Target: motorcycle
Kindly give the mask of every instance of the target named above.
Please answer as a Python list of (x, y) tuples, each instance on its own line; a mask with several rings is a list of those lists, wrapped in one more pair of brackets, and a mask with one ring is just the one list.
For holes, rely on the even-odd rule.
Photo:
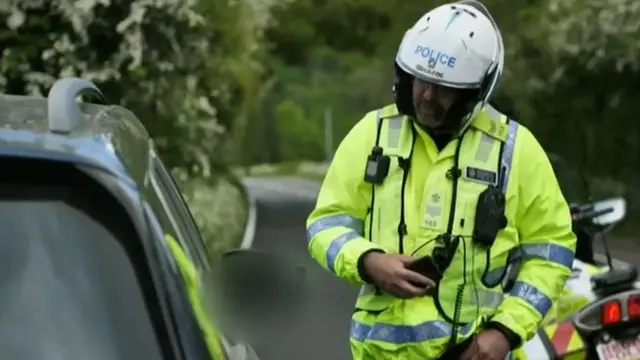
[[(626, 217), (626, 200), (620, 196), (597, 201), (587, 202), (571, 202), (570, 206), (574, 232), (577, 237), (576, 254), (571, 275), (562, 294), (557, 300), (550, 314), (544, 321), (536, 336), (511, 355), (513, 359), (547, 360), (558, 359), (640, 360), (640, 286), (637, 269), (631, 265), (624, 266), (614, 263), (608, 248), (606, 235)], [(567, 184), (566, 169), (558, 168), (559, 163), (550, 156), (565, 198), (569, 198), (563, 186)], [(594, 251), (593, 243), (598, 240), (602, 241), (604, 254), (597, 257)]]
[[(584, 307), (576, 312), (573, 319), (573, 325), (586, 344), (586, 351), (588, 358), (596, 358), (602, 360), (616, 359), (625, 360), (640, 359), (640, 287), (637, 280), (638, 276), (637, 270), (634, 266), (626, 267), (614, 266), (604, 240), (607, 263), (607, 269), (591, 277), (590, 284), (594, 295), (593, 300)], [(622, 220), (625, 214), (625, 206), (624, 199), (618, 198), (595, 203), (592, 209), (581, 209), (577, 216), (580, 220), (584, 214), (599, 214), (593, 217), (592, 226), (596, 228), (603, 234), (615, 224)]]

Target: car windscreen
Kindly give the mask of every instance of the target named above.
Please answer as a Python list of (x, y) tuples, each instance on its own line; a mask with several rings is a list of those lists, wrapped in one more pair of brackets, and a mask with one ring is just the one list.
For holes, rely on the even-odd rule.
[[(0, 359), (21, 359), (36, 360), (43, 359), (86, 360), (161, 359), (161, 354), (135, 273), (134, 268), (120, 238), (106, 219), (113, 216), (113, 207), (105, 206), (103, 199), (91, 199), (89, 194), (66, 187), (42, 186), (9, 186), (0, 184)], [(77, 205), (80, 197), (85, 205)], [(91, 206), (92, 214), (86, 211)]]

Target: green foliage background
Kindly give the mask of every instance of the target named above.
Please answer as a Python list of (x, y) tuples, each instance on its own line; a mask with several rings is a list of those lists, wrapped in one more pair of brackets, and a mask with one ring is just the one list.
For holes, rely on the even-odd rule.
[[(633, 0), (488, 0), (483, 1), (495, 17), (505, 38), (506, 54), (505, 74), (493, 102), (497, 107), (530, 128), (548, 151), (559, 154), (571, 166), (582, 169), (588, 175), (592, 197), (626, 195), (632, 216), (640, 216), (640, 166), (640, 124), (637, 120), (640, 106), (640, 2)], [(282, 2), (272, 8), (272, 21), (264, 34), (269, 57), (267, 73), (274, 81), (273, 89), (259, 116), (253, 118), (260, 128), (246, 144), (244, 156), (246, 163), (274, 163), (298, 161), (287, 151), (303, 117), (309, 130), (307, 151), (315, 150), (304, 158), (313, 161), (323, 160), (323, 127), (324, 109), (332, 110), (334, 146), (366, 112), (391, 102), (392, 62), (402, 34), (426, 11), (445, 2), (429, 0), (407, 0), (400, 3), (384, 0), (297, 0), (290, 2)], [(296, 115), (283, 120), (276, 109), (292, 100), (297, 106)], [(581, 183), (573, 183), (569, 192), (578, 200), (585, 198)]]
[(229, 177), (228, 165), (234, 158), (234, 134), (242, 134), (242, 127), (263, 79), (261, 63), (256, 55), (259, 50), (259, 30), (252, 5), (243, 1), (155, 0), (23, 0), (0, 2), (0, 86), (6, 94), (45, 94), (56, 79), (63, 76), (79, 76), (93, 80), (103, 91), (110, 102), (120, 104), (132, 110), (144, 123), (154, 138), (166, 163), (176, 172), (193, 212), (213, 252), (235, 246), (243, 230), (247, 203), (238, 182)]
[[(220, 219), (238, 218), (241, 224), (244, 213), (241, 191), (217, 191), (235, 182), (229, 180), (229, 166), (302, 161), (321, 161), (325, 159), (323, 118), (329, 109), (332, 115), (334, 145), (366, 112), (391, 101), (392, 61), (403, 31), (429, 9), (444, 2), (431, 0), (406, 0), (402, 2), (383, 0), (288, 0), (276, 2), (241, 0), (7, 0), (0, 3), (0, 88), (11, 94), (44, 94), (57, 77), (72, 75), (94, 79), (111, 101), (129, 107), (141, 118), (159, 145), (163, 158), (180, 176), (202, 229), (219, 229)], [(485, 4), (495, 16), (504, 34), (507, 51), (505, 73), (495, 105), (532, 129), (547, 149), (559, 154), (570, 163), (587, 169), (597, 194), (626, 194), (635, 212), (640, 205), (638, 158), (640, 154), (640, 80), (640, 3), (636, 0), (485, 0)], [(219, 209), (239, 209), (211, 216), (209, 202), (215, 202)], [(206, 189), (210, 196), (194, 195)]]

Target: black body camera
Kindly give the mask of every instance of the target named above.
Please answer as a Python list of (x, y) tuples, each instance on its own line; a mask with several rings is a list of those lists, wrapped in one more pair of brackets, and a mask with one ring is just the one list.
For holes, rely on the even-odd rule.
[(490, 186), (480, 194), (476, 208), (476, 216), (472, 238), (475, 243), (487, 248), (492, 246), (500, 230), (505, 228), (507, 224), (507, 219), (505, 215), (505, 211), (506, 201), (505, 196), (501, 190), (494, 186)]
[(380, 146), (375, 146), (368, 157), (365, 170), (364, 181), (368, 183), (375, 184), (382, 184), (389, 172), (390, 166), (390, 157), (383, 154), (383, 150)]

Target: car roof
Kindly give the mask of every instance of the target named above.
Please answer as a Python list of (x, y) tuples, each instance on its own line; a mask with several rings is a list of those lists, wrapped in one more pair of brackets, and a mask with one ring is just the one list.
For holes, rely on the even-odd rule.
[[(68, 124), (60, 124), (60, 116), (52, 118), (51, 113), (60, 110), (59, 97), (55, 97), (50, 93), (48, 98), (28, 96), (0, 95), (0, 156), (25, 157), (86, 164), (109, 172), (123, 179), (128, 179), (139, 185), (143, 182), (150, 167), (151, 140), (148, 133), (137, 117), (130, 111), (120, 106), (79, 103), (75, 101), (78, 93), (64, 95), (62, 101), (73, 102), (74, 111), (80, 110), (81, 117)], [(67, 120), (68, 115), (63, 115), (63, 120)], [(54, 100), (58, 101), (54, 104), (50, 104)]]

